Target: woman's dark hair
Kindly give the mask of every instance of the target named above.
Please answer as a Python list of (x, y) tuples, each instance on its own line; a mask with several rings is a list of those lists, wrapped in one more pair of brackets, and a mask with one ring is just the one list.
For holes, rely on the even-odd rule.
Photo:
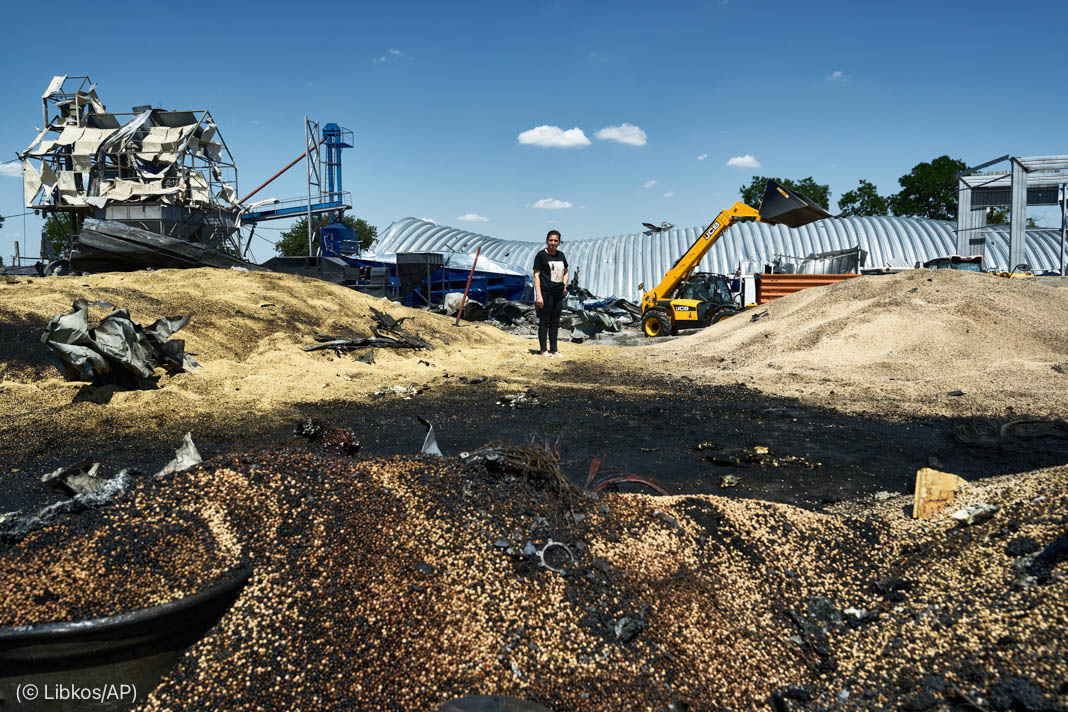
[(562, 237), (560, 232), (554, 229), (549, 231), (546, 236), (546, 241), (553, 235), (555, 235), (562, 240)]

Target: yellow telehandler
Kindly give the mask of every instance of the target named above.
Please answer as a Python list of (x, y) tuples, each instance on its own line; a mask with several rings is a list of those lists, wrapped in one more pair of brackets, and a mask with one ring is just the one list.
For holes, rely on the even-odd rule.
[[(664, 276), (658, 285), (643, 295), (641, 325), (646, 337), (658, 337), (676, 333), (678, 329), (708, 326), (740, 311), (742, 306), (735, 302), (729, 287), (729, 280), (725, 275), (693, 272), (703, 257), (738, 218), (752, 218), (760, 222), (797, 227), (832, 216), (824, 209), (806, 197), (773, 181), (768, 181), (760, 208), (756, 209), (740, 202), (721, 212)], [(638, 290), (645, 290), (642, 283)]]

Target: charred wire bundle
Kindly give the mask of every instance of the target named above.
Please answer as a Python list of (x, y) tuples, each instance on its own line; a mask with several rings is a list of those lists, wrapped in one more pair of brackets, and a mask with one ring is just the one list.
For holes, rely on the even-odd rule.
[(304, 438), (308, 443), (325, 452), (340, 455), (354, 455), (359, 451), (361, 446), (356, 436), (351, 430), (334, 426), (317, 419), (307, 418), (298, 421), (294, 427), (294, 434), (299, 437)]
[(532, 482), (546, 484), (561, 494), (571, 494), (575, 490), (560, 468), (558, 455), (548, 448), (535, 445), (515, 445), (500, 443), (491, 443), (465, 456), (460, 455), (467, 465), (481, 464), (488, 472), (499, 475), (513, 475), (522, 477)]

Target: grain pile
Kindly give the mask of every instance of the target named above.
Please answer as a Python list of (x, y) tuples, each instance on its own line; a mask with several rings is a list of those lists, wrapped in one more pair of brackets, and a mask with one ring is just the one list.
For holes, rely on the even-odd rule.
[[(484, 365), (524, 356), (527, 343), (487, 326), (466, 324), (458, 329), (445, 317), (403, 307), (318, 280), (271, 273), (200, 269), (73, 276), (0, 282), (0, 464), (18, 461), (21, 473), (0, 469), (0, 477), (26, 478), (27, 458), (49, 458), (70, 449), (53, 467), (88, 455), (78, 441), (94, 443), (115, 433), (139, 438), (138, 451), (113, 464), (119, 470), (145, 450), (166, 451), (188, 430), (200, 441), (239, 442), (287, 425), (317, 404), (357, 401), (384, 387), (415, 384), (421, 389), (441, 384), (443, 373), (482, 375)], [(53, 315), (68, 312), (77, 298), (127, 308), (134, 320), (148, 324), (163, 315), (191, 315), (191, 321), (179, 334), (201, 368), (169, 377), (161, 371), (157, 389), (131, 390), (66, 381), (49, 361), (39, 337)], [(435, 350), (376, 349), (374, 365), (326, 352), (303, 352), (301, 347), (314, 344), (316, 332), (363, 338), (371, 335), (372, 306), (395, 317), (407, 316), (404, 328), (431, 343)], [(90, 304), (90, 326), (94, 326), (112, 307)]]
[[(888, 574), (852, 605), (865, 612), (832, 633), (838, 664), (834, 673), (825, 675), (809, 690), (827, 700), (844, 699), (842, 710), (894, 709), (925, 710), (950, 702), (963, 710), (1064, 710), (1068, 704), (1068, 514), (1068, 467), (1063, 466), (1012, 476), (1004, 476), (969, 485), (952, 506), (931, 520), (914, 520), (901, 514), (911, 505), (911, 498), (900, 497), (878, 502), (848, 502), (834, 508), (837, 515), (889, 523), (894, 547), (884, 547), (873, 553), (884, 559)], [(999, 508), (991, 520), (965, 527), (949, 515), (978, 502)]]
[(912, 270), (893, 275), (869, 276), (802, 291), (748, 311), (694, 335), (652, 347), (648, 351), (654, 368), (687, 374), (710, 383), (742, 382), (764, 391), (843, 409), (882, 413), (1003, 414), (1007, 405), (1017, 412), (1064, 418), (1068, 405), (1068, 290), (1026, 280), (1011, 280), (953, 270)]
[[(1041, 552), (1064, 530), (1068, 467), (1036, 474), (1026, 487), (989, 495), (1004, 511), (989, 522), (966, 530), (950, 530), (945, 519), (919, 525), (904, 522), (895, 508), (828, 516), (777, 504), (713, 497), (567, 494), (511, 471), (454, 459), (359, 460), (291, 449), (224, 456), (169, 478), (162, 487), (134, 491), (109, 509), (108, 520), (177, 528), (208, 520), (214, 533), (226, 535), (232, 556), (252, 563), (254, 575), (229, 614), (184, 656), (140, 709), (434, 709), (446, 700), (466, 694), (505, 694), (537, 701), (554, 710), (660, 710), (680, 701), (700, 710), (764, 709), (774, 694), (787, 709), (824, 709), (847, 698), (851, 709), (899, 709), (901, 701), (933, 694), (932, 706), (959, 692), (991, 700), (1006, 685), (1022, 686), (1052, 704), (1065, 677), (1066, 581), (1063, 557), (1035, 565), (1035, 580), (1022, 587), (1005, 543), (1027, 536)], [(104, 527), (95, 539), (101, 565), (109, 555), (105, 539), (121, 531)], [(206, 578), (188, 556), (178, 566), (190, 579)], [(64, 542), (61, 526), (41, 533), (39, 541)], [(96, 592), (105, 601), (117, 588), (103, 584)], [(48, 619), (51, 602), (32, 609)], [(7, 549), (0, 560), (24, 555)]]
[(240, 566), (240, 552), (232, 534), (219, 525), (219, 513), (208, 508), (202, 510), (209, 518), (172, 506), (162, 509), (153, 483), (142, 479), (134, 484), (125, 507), (93, 509), (57, 519), (51, 526), (29, 532), (25, 537), (5, 545), (0, 558), (0, 581), (4, 582), (0, 596), (0, 627), (72, 621), (104, 617), (171, 602), (202, 590), (218, 582)]
[[(164, 528), (211, 517), (219, 531), (234, 532), (241, 556), (251, 562), (255, 574), (231, 611), (205, 639), (191, 649), (143, 709), (257, 709), (258, 704), (297, 709), (431, 709), (450, 698), (470, 693), (507, 694), (538, 700), (552, 709), (659, 709), (680, 698), (702, 710), (717, 705), (752, 708), (774, 687), (803, 682), (807, 673), (802, 658), (793, 651), (783, 607), (812, 595), (855, 596), (873, 529), (778, 505), (691, 497), (657, 498), (637, 495), (567, 496), (509, 472), (493, 473), (455, 461), (390, 460), (363, 461), (292, 451), (229, 456), (179, 474), (153, 493), (138, 491), (115, 505), (109, 517)], [(100, 561), (108, 555), (101, 539), (120, 533), (105, 527), (94, 537)], [(563, 574), (538, 566), (536, 553), (550, 542), (559, 542), (543, 552), (545, 562)], [(178, 564), (195, 579), (195, 560)], [(8, 550), (3, 557), (21, 558), (19, 550)], [(100, 584), (102, 598), (115, 588)], [(172, 512), (166, 523), (156, 513)], [(38, 607), (46, 619), (53, 609)]]

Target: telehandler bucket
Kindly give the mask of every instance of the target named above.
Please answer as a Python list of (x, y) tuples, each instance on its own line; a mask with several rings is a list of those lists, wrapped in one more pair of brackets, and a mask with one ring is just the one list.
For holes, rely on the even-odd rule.
[(830, 213), (800, 193), (791, 190), (781, 185), (775, 181), (769, 180), (759, 209), (760, 221), (771, 224), (782, 224), (792, 228), (799, 227), (821, 219), (833, 217)]

